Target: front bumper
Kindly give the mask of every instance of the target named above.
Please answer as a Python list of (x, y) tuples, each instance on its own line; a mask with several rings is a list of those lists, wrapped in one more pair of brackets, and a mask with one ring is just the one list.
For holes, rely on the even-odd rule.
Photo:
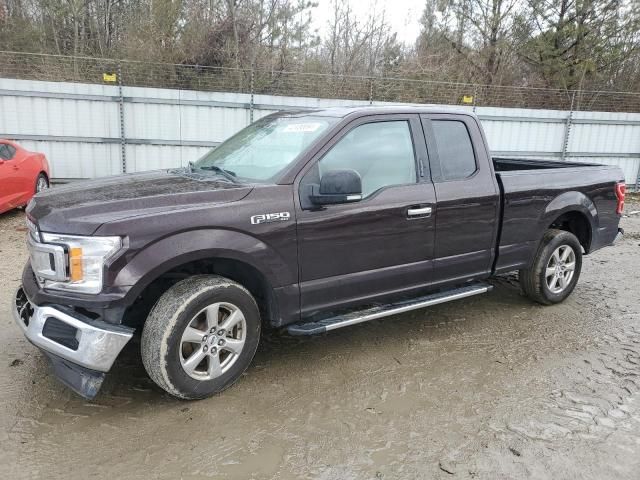
[(66, 378), (60, 374), (62, 366), (64, 372), (91, 377), (104, 378), (104, 373), (109, 371), (119, 353), (133, 335), (133, 329), (118, 325), (112, 325), (100, 320), (91, 319), (57, 305), (38, 306), (30, 301), (21, 287), (14, 298), (12, 311), (14, 319), (29, 341), (42, 350), (52, 359), (54, 370), (61, 380), (83, 396), (92, 397), (97, 393), (94, 381), (89, 390), (80, 391), (72, 385), (74, 376)]

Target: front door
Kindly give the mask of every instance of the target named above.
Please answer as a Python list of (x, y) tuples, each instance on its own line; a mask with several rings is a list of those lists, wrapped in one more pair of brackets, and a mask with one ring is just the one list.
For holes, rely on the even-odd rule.
[[(435, 195), (428, 171), (426, 146), (418, 115), (376, 115), (355, 120), (343, 128), (306, 167), (299, 182), (299, 199), (297, 216), (302, 317), (330, 307), (364, 304), (388, 295), (430, 284), (434, 241), (434, 219)], [(319, 207), (311, 205), (305, 196), (310, 184), (317, 184), (327, 171), (353, 168), (362, 178), (363, 199), (359, 202)]]

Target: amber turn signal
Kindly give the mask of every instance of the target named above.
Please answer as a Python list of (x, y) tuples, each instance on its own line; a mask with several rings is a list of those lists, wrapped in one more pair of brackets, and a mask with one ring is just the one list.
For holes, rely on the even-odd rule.
[(73, 281), (81, 281), (83, 278), (82, 250), (83, 248), (75, 247), (70, 249), (69, 254), (70, 280)]

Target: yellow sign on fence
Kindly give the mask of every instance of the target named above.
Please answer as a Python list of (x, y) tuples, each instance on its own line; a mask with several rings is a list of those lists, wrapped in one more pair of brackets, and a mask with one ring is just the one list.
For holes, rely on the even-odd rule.
[(462, 98), (462, 103), (468, 104), (472, 104), (473, 102), (473, 96), (469, 95), (464, 95)]
[(117, 74), (115, 73), (103, 73), (103, 80), (104, 82), (115, 83), (117, 80)]

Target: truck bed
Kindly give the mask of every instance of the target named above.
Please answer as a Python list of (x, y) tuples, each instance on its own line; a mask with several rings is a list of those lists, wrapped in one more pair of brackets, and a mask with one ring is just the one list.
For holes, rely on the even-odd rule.
[[(611, 243), (617, 233), (617, 228), (619, 219), (615, 212), (616, 206), (615, 183), (623, 180), (622, 173), (618, 167), (588, 163), (493, 157), (493, 162), (495, 173), (502, 196), (501, 215), (501, 230), (499, 234), (498, 251), (495, 267), (497, 273), (526, 267), (532, 259), (543, 233), (549, 228), (552, 221), (563, 212), (565, 205), (575, 209), (576, 204), (585, 211), (597, 212), (597, 222), (591, 226), (589, 251)], [(585, 214), (585, 218), (594, 216)]]

